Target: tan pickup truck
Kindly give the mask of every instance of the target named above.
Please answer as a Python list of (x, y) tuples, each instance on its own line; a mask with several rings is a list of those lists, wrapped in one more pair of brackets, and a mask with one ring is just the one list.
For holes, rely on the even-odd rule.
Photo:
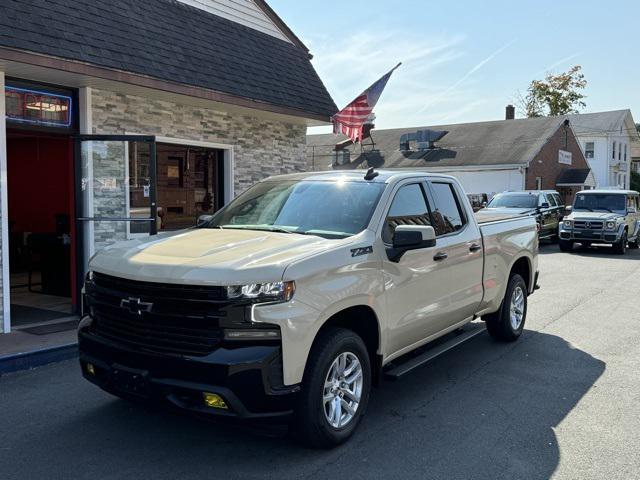
[(485, 329), (498, 340), (513, 341), (521, 335), (527, 312), (527, 298), (536, 288), (538, 244), (535, 218), (492, 216), (477, 221), (460, 184), (452, 177), (415, 171), (367, 171), (296, 174), (269, 178), (253, 186), (212, 217), (202, 219), (197, 228), (114, 245), (92, 258), (85, 285), (86, 314), (79, 328), (80, 363), (85, 378), (120, 397), (159, 401), (194, 412), (246, 418), (290, 417), (294, 434), (311, 445), (326, 447), (341, 443), (352, 435), (366, 410), (372, 385), (386, 376), (396, 378)]

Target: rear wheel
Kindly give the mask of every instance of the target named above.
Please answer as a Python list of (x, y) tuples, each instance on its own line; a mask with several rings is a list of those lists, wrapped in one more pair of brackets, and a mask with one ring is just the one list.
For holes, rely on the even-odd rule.
[(559, 239), (559, 246), (560, 250), (564, 252), (568, 252), (573, 250), (574, 242), (572, 241)]
[(628, 232), (624, 231), (620, 240), (613, 245), (613, 248), (615, 253), (620, 255), (624, 255), (626, 253), (627, 243), (627, 233)]
[(628, 242), (628, 248), (631, 249), (636, 249), (640, 248), (640, 243), (639, 245), (638, 240), (632, 242)]
[(368, 351), (362, 339), (352, 331), (340, 328), (331, 328), (321, 332), (311, 351), (298, 404), (293, 419), (293, 433), (302, 442), (314, 447), (329, 448), (345, 442), (355, 431), (367, 407), (371, 385), (371, 369)]
[(517, 340), (523, 330), (526, 318), (527, 308), (527, 288), (524, 279), (518, 274), (512, 274), (509, 280), (503, 301), (499, 310), (494, 313), (484, 317), (489, 334), (496, 340), (508, 342)]

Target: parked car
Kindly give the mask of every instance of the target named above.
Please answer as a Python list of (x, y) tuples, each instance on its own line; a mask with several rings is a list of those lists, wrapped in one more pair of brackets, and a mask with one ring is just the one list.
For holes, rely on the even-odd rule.
[[(534, 291), (538, 276), (538, 243), (535, 220), (529, 216), (478, 223), (460, 184), (453, 177), (412, 171), (343, 171), (278, 176), (259, 182), (197, 228), (113, 245), (94, 255), (85, 284), (86, 315), (79, 325), (80, 364), (85, 378), (117, 396), (149, 401), (158, 400), (194, 412), (246, 418), (291, 417), (293, 430), (305, 443), (326, 448), (341, 443), (352, 435), (367, 407), (371, 386), (384, 374), (396, 378), (475, 333), (477, 316), (482, 318), (490, 335), (501, 341), (514, 341), (522, 334), (527, 312), (527, 296)], [(436, 347), (415, 353), (415, 349), (440, 338)]]
[(589, 247), (592, 243), (605, 244), (611, 245), (616, 253), (625, 255), (627, 247), (637, 249), (639, 245), (640, 237), (639, 193), (631, 190), (585, 190), (577, 193), (570, 214), (563, 221), (560, 228), (560, 239), (559, 246), (562, 251), (572, 251), (575, 242), (579, 243), (584, 247)]
[(557, 239), (559, 224), (565, 213), (565, 205), (558, 192), (551, 190), (529, 190), (518, 192), (504, 192), (493, 197), (486, 207), (487, 210), (499, 213), (534, 216), (538, 225), (540, 239)]

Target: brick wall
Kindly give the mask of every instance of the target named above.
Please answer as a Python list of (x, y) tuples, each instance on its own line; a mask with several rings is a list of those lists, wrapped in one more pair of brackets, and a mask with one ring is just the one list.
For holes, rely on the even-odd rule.
[[(558, 129), (532, 161), (526, 173), (525, 181), (526, 189), (536, 189), (536, 177), (541, 177), (542, 183), (541, 189), (556, 190), (556, 180), (562, 171), (566, 169), (575, 169), (590, 168), (572, 130), (561, 125)], [(568, 165), (559, 163), (558, 158), (558, 150), (564, 150), (572, 153), (572, 164)], [(566, 133), (566, 146), (565, 143), (565, 131)]]
[[(270, 175), (298, 172), (306, 170), (306, 125), (299, 123), (291, 123), (215, 110), (102, 90), (92, 89), (93, 134), (145, 134), (232, 145), (234, 150), (234, 190), (237, 195), (256, 182)], [(94, 178), (111, 176), (122, 180), (121, 152), (104, 151), (99, 159), (100, 172), (94, 170)], [(96, 248), (125, 237), (125, 225), (116, 224), (95, 225)], [(95, 205), (94, 210), (102, 215), (122, 216), (124, 205), (117, 202), (115, 196), (124, 197), (119, 183), (112, 197), (106, 196), (104, 200)]]

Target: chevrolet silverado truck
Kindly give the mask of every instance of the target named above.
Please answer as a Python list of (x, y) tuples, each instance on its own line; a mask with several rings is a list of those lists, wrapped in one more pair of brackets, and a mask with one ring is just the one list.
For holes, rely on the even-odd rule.
[(80, 360), (83, 377), (119, 397), (159, 402), (197, 413), (246, 418), (287, 417), (297, 438), (318, 448), (337, 445), (351, 436), (366, 410), (372, 385), (387, 377), (396, 378), (482, 330), (501, 341), (515, 341), (524, 329), (528, 297), (537, 285), (538, 241), (534, 217), (487, 215), (478, 222), (460, 184), (452, 177), (413, 171), (359, 171), (286, 174), (259, 182), (214, 215), (201, 219), (197, 228), (116, 244), (99, 252), (91, 259), (84, 288), (85, 314), (78, 328)]
[(631, 190), (585, 190), (577, 193), (570, 214), (561, 222), (559, 232), (559, 246), (562, 251), (572, 251), (575, 242), (587, 248), (594, 243), (611, 245), (615, 253), (622, 255), (626, 253), (627, 246), (635, 250), (639, 247), (640, 235), (639, 193)]

